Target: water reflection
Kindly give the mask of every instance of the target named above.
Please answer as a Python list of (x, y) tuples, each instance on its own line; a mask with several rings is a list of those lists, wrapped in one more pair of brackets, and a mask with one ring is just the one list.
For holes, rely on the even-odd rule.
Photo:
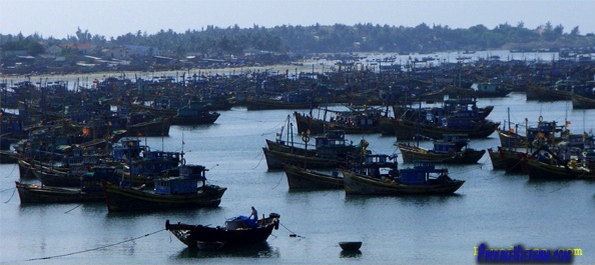
[(201, 250), (194, 248), (186, 248), (177, 255), (176, 259), (196, 259), (226, 258), (277, 258), (281, 256), (278, 249), (270, 247), (267, 242), (266, 242), (256, 244), (244, 246), (237, 246), (219, 249), (220, 250)]
[(460, 200), (465, 196), (460, 194), (459, 194), (455, 194), (441, 195), (415, 195), (393, 196), (381, 196), (359, 195), (351, 195), (345, 196), (345, 203), (348, 204), (359, 205), (374, 204), (380, 201), (396, 203), (404, 205), (416, 205), (421, 206), (432, 205), (438, 203), (447, 203)]

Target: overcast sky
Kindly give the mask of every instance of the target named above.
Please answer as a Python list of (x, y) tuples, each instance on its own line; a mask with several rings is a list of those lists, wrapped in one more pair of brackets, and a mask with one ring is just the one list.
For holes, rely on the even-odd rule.
[(481, 24), (490, 29), (505, 23), (515, 26), (522, 22), (525, 28), (533, 29), (550, 22), (553, 26), (562, 25), (566, 34), (578, 25), (580, 34), (595, 33), (595, 0), (276, 0), (91, 0), (0, 0), (0, 34), (16, 34), (21, 33), (26, 36), (37, 32), (46, 38), (50, 36), (61, 38), (74, 34), (79, 27), (94, 35), (98, 34), (108, 38), (139, 31), (153, 34), (162, 29), (183, 32), (189, 29), (200, 30), (210, 25), (225, 28), (236, 25), (242, 28), (249, 28), (255, 25), (269, 27), (284, 25), (295, 25), (309, 26), (318, 23), (322, 25), (367, 23), (411, 27), (424, 23), (431, 27), (436, 24), (453, 28), (467, 28)]

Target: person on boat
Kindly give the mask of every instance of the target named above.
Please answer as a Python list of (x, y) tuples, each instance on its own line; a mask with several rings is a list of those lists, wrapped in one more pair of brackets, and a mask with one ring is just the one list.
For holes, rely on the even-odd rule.
[(249, 217), (250, 218), (255, 221), (259, 220), (258, 219), (258, 215), (257, 211), (253, 205), (251, 208), (252, 212)]

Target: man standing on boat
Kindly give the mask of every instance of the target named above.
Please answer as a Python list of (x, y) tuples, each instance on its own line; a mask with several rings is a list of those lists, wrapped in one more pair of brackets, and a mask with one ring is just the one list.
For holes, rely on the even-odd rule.
[(253, 205), (251, 208), (252, 210), (251, 216), (250, 214), (249, 218), (251, 218), (255, 221), (259, 220), (258, 219), (258, 215), (257, 211)]

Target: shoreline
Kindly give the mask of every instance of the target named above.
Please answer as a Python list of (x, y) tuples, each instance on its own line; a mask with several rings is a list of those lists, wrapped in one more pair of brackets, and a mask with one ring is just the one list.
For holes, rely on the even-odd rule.
[(230, 76), (258, 72), (272, 71), (280, 73), (286, 71), (291, 74), (295, 73), (312, 72), (317, 72), (319, 73), (332, 71), (332, 65), (327, 65), (321, 64), (314, 60), (305, 60), (290, 64), (280, 64), (260, 66), (233, 67), (217, 68), (193, 68), (185, 70), (149, 71), (106, 71), (86, 73), (52, 74), (47, 74), (7, 75), (2, 75), (1, 80), (2, 83), (10, 83), (6, 81), (14, 83), (25, 81), (30, 81), (37, 84), (41, 82), (71, 81), (80, 83), (87, 82), (91, 82), (96, 79), (100, 81), (110, 77), (120, 77), (124, 76), (130, 78), (133, 76), (146, 79), (164, 77), (176, 77), (181, 78), (185, 72), (190, 77), (195, 74), (216, 75)]

